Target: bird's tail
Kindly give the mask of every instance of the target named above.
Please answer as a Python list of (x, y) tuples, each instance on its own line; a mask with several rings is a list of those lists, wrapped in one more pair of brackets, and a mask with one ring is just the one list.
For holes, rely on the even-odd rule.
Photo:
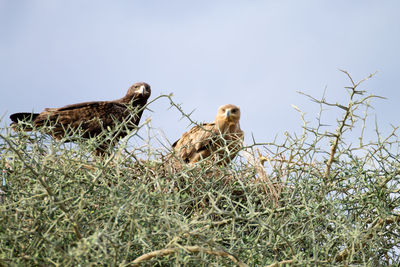
[[(16, 129), (16, 127), (19, 121), (24, 122), (30, 122), (34, 121), (37, 116), (39, 116), (39, 113), (15, 113), (11, 115), (10, 116), (10, 120), (11, 118), (12, 122), (10, 126), (14, 129)], [(32, 125), (26, 124), (25, 123), (22, 127), (23, 130), (28, 131), (32, 130)]]

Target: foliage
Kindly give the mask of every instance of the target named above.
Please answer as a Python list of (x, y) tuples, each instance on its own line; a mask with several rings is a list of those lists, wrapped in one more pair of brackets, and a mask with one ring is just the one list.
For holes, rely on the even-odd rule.
[[(176, 168), (165, 161), (162, 150), (151, 146), (131, 147), (127, 145), (129, 139), (139, 138), (138, 131), (134, 131), (122, 141), (111, 157), (93, 158), (90, 153), (97, 140), (78, 140), (75, 146), (56, 141), (37, 131), (31, 133), (15, 132), (6, 127), (0, 137), (1, 158), (0, 162), (7, 185), (2, 187), (0, 210), (0, 265), (70, 266), (75, 265), (145, 266), (208, 266), (212, 265), (233, 266), (278, 266), (283, 264), (328, 266), (391, 265), (400, 261), (400, 215), (399, 142), (396, 135), (397, 128), (387, 137), (377, 136), (377, 141), (365, 143), (361, 133), (359, 145), (354, 146), (345, 142), (346, 133), (360, 126), (363, 133), (367, 116), (362, 116), (361, 108), (368, 108), (370, 99), (376, 97), (358, 89), (362, 82), (356, 83), (350, 78), (349, 99), (347, 105), (335, 104), (309, 96), (322, 107), (331, 106), (343, 113), (334, 132), (324, 131), (320, 118), (315, 128), (304, 121), (304, 131), (301, 135), (287, 134), (284, 141), (265, 144), (254, 144), (243, 149), (241, 158), (226, 167), (214, 166), (208, 162)], [(169, 97), (172, 106), (183, 112)]]

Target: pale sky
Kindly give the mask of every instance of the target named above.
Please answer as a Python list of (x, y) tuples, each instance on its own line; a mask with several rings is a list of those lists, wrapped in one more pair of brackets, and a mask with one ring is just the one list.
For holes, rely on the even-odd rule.
[[(400, 95), (398, 87), (400, 76), (400, 1), (345, 0), (239, 1), (228, 0), (214, 1), (167, 1), (37, 0), (0, 0), (0, 115), (4, 117), (1, 124), (9, 123), (8, 117), (11, 113), (25, 111), (39, 112), (46, 107), (60, 107), (68, 104), (98, 100), (112, 100), (122, 97), (133, 82), (145, 81), (152, 86), (152, 99), (161, 94), (173, 93), (175, 102), (180, 103), (185, 111), (190, 112), (195, 109), (191, 119), (200, 122), (214, 121), (218, 106), (229, 103), (239, 105), (242, 111), (241, 127), (245, 131), (247, 143), (251, 143), (251, 134), (259, 142), (271, 142), (274, 136), (289, 132), (301, 132), (299, 115), (290, 105), (295, 105), (307, 113), (307, 120), (314, 121), (319, 107), (295, 91), (303, 91), (319, 98), (327, 87), (327, 99), (333, 102), (345, 100), (346, 94), (343, 86), (349, 85), (346, 76), (337, 69), (344, 69), (350, 72), (357, 81), (376, 71), (377, 75), (365, 84), (364, 89), (389, 99), (373, 101), (375, 109), (370, 111), (373, 121), (375, 114), (382, 129), (389, 129), (389, 124), (400, 125), (398, 100)], [(169, 102), (164, 98), (149, 106), (154, 112), (146, 111), (142, 120), (151, 117), (151, 124), (155, 131), (162, 130), (172, 144), (188, 128), (189, 122), (173, 109), (169, 110)], [(327, 113), (327, 122), (332, 123), (340, 111), (329, 109)]]

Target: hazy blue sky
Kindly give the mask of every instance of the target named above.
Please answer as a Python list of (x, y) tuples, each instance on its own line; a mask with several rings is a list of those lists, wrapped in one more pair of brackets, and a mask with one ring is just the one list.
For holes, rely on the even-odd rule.
[[(0, 114), (8, 118), (9, 114), (20, 111), (40, 111), (46, 107), (59, 107), (67, 104), (95, 100), (110, 100), (122, 97), (133, 82), (146, 81), (152, 86), (152, 98), (162, 94), (174, 93), (174, 99), (188, 112), (196, 109), (191, 118), (199, 122), (214, 120), (218, 106), (228, 103), (239, 105), (242, 110), (241, 126), (249, 143), (252, 133), (258, 142), (266, 142), (285, 131), (300, 131), (301, 122), (291, 103), (307, 112), (307, 120), (314, 120), (319, 107), (295, 92), (299, 90), (319, 97), (327, 86), (327, 99), (333, 102), (345, 100), (346, 94), (343, 86), (348, 85), (347, 78), (337, 69), (346, 69), (358, 80), (373, 72), (379, 72), (364, 88), (375, 94), (385, 96), (389, 100), (376, 100), (371, 115), (376, 114), (382, 128), (400, 124), (399, 111), (400, 51), (400, 1), (353, 0), (277, 1), (163, 1), (35, 0), (0, 0)], [(188, 120), (180, 120), (179, 112), (168, 110), (169, 104), (165, 98), (149, 106), (155, 113), (146, 112), (144, 118), (152, 117), (152, 126), (163, 131), (172, 143), (187, 129)], [(330, 108), (327, 112), (333, 119), (339, 112)]]

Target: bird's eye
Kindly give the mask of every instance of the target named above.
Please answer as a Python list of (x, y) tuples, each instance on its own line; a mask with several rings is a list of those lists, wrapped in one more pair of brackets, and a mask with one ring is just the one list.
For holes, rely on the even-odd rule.
[(222, 112), (225, 112), (225, 109), (222, 109)]
[(235, 107), (233, 110), (232, 108), (232, 113), (236, 113), (237, 111), (237, 109)]

